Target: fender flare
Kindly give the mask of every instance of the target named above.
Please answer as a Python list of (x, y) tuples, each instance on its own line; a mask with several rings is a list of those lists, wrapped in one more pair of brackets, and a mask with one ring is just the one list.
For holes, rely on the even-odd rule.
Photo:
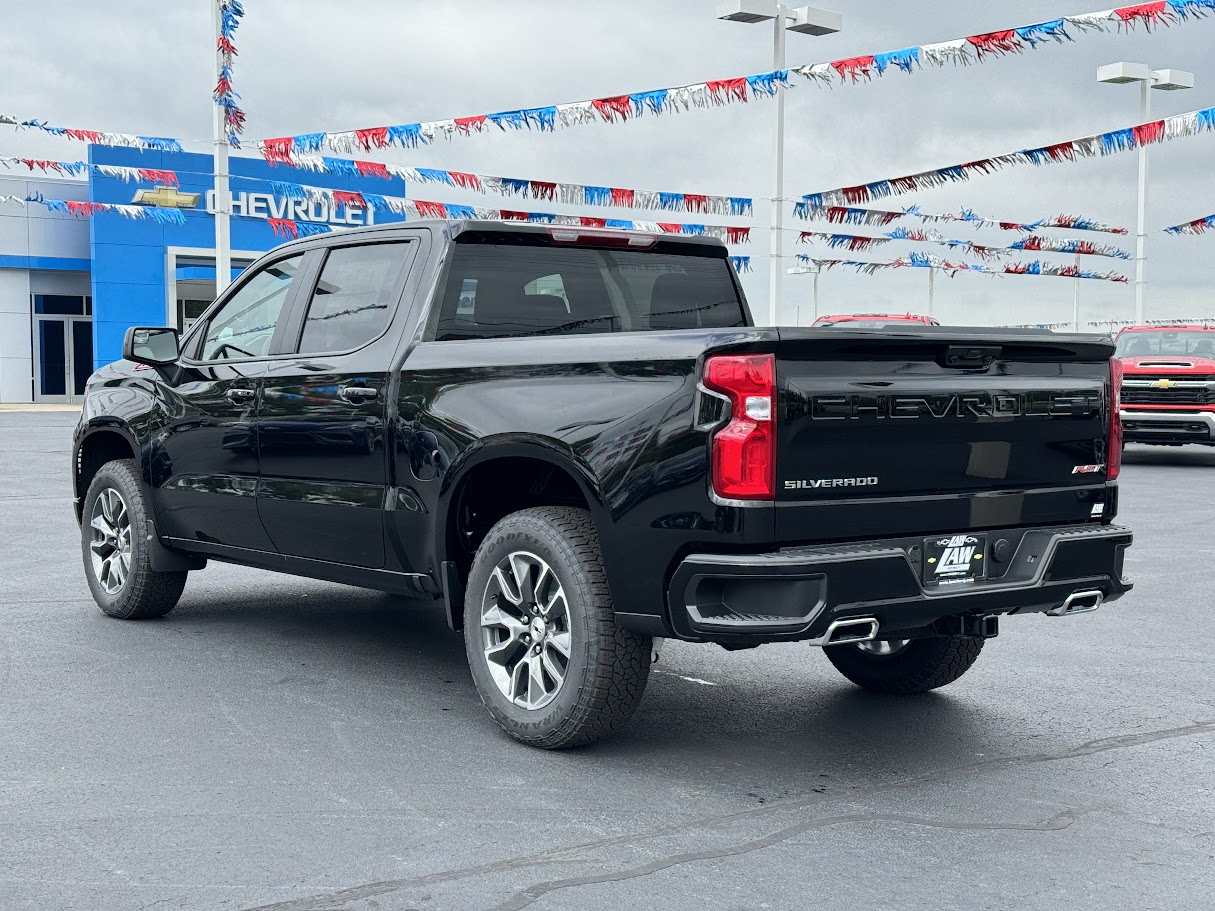
[(457, 493), (470, 473), (480, 465), (503, 458), (527, 458), (547, 463), (563, 471), (574, 479), (588, 505), (597, 533), (601, 535), (611, 526), (612, 520), (596, 476), (587, 464), (561, 442), (547, 437), (512, 434), (481, 439), (462, 452), (444, 474), (437, 503), (433, 545), (436, 564), (440, 570), (440, 578), (448, 625), (454, 630), (459, 628), (463, 605), (463, 586), (455, 561), (450, 559), (447, 550), (447, 530), (457, 502)]

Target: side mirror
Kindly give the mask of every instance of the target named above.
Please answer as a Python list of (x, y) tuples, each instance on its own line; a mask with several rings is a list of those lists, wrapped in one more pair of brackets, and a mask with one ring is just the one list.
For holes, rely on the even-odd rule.
[(180, 356), (179, 335), (175, 328), (130, 327), (125, 332), (122, 354), (125, 359), (150, 366), (162, 366), (176, 362)]

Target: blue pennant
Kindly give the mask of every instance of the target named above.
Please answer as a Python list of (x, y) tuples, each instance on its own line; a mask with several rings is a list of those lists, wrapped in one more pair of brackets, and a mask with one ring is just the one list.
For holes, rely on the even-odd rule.
[(454, 219), (471, 220), (476, 218), (475, 210), (472, 206), (452, 204), (448, 203), (446, 207), (449, 217)]
[(303, 134), (292, 137), (292, 146), (293, 150), (303, 152), (314, 152), (319, 151), (323, 146), (327, 135), (323, 132)]
[(634, 224), (631, 220), (607, 219), (605, 222), (605, 226), (609, 228), (624, 229), (626, 230), (633, 229)]
[(402, 147), (415, 148), (426, 141), (421, 132), (421, 124), (416, 122), (411, 124), (388, 126), (387, 131), (387, 140), (390, 144)]
[(752, 93), (756, 95), (774, 96), (780, 87), (788, 87), (788, 70), (777, 70), (746, 77), (746, 81)]
[(515, 129), (522, 129), (528, 125), (526, 116), (524, 110), (515, 110), (488, 114), (486, 118), (504, 130), (508, 127)]
[(659, 208), (663, 210), (674, 211), (682, 211), (685, 206), (685, 195), (681, 193), (659, 192)]
[(583, 201), (585, 205), (598, 206), (609, 205), (611, 202), (611, 191), (609, 187), (591, 186), (583, 186), (584, 197)]
[(327, 173), (349, 176), (359, 176), (359, 172), (355, 162), (349, 159), (330, 157), (326, 156), (322, 158), (322, 165)]
[(275, 181), (271, 181), (272, 192), (277, 196), (299, 199), (305, 199), (309, 197), (302, 185), (288, 182)]
[(1053, 40), (1060, 43), (1073, 40), (1066, 30), (1064, 19), (1060, 18), (1024, 27), (1016, 28), (1015, 32), (1019, 38), (1028, 43), (1031, 47), (1036, 48), (1038, 44)]
[(149, 149), (153, 149), (166, 152), (183, 152), (183, 148), (176, 139), (160, 137), (136, 136), (141, 145)]
[(372, 193), (363, 193), (363, 198), (371, 209), (377, 212), (382, 212), (391, 211), (391, 207), (386, 199), (383, 195)]
[(752, 214), (753, 210), (753, 201), (751, 198), (737, 197), (729, 197), (729, 209), (731, 215), (740, 216), (748, 216)]
[(510, 193), (524, 196), (528, 195), (530, 185), (530, 181), (526, 179), (510, 178), (502, 178), (503, 189)]
[(556, 126), (557, 110), (555, 105), (537, 108), (526, 109), (522, 112), (529, 123), (541, 132), (551, 132), (555, 130)]
[(911, 47), (903, 49), (874, 55), (874, 63), (879, 75), (883, 75), (888, 67), (892, 65), (897, 67), (907, 73), (912, 73), (914, 68), (920, 61), (920, 47)]
[(1103, 154), (1109, 154), (1134, 149), (1136, 145), (1133, 128), (1119, 130), (1101, 134), (1100, 138), (1102, 143)]
[(647, 109), (656, 115), (664, 112), (668, 94), (666, 89), (636, 93), (629, 96), (630, 101), (636, 115), (640, 116)]
[(445, 170), (425, 168), (417, 168), (416, 170), (419, 175), (424, 181), (436, 183), (441, 183), (454, 186), (454, 181), (450, 173)]

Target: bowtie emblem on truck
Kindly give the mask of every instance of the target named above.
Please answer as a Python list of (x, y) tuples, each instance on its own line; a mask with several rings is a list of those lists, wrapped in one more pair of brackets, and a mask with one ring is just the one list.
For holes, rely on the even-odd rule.
[(1040, 392), (992, 394), (984, 393), (937, 395), (898, 395), (866, 394), (815, 396), (809, 402), (810, 418), (816, 420), (878, 419), (1052, 417), (1086, 418), (1102, 414), (1103, 395), (1095, 390), (1063, 393)]

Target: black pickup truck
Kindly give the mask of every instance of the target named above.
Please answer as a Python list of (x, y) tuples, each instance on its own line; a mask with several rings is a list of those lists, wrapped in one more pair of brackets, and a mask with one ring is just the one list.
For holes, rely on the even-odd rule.
[(1131, 532), (1114, 524), (1121, 445), (1109, 340), (1031, 331), (918, 327), (914, 330), (756, 328), (723, 245), (711, 240), (514, 223), (434, 221), (371, 228), (288, 243), (258, 260), (184, 336), (165, 328), (128, 329), (123, 359), (92, 376), (74, 442), (73, 478), (87, 582), (103, 612), (127, 620), (164, 616), (177, 604), (189, 573), (213, 559), (442, 601), (451, 629), (462, 630), (475, 685), (494, 720), (519, 741), (549, 748), (590, 743), (626, 722), (642, 695), (657, 640), (671, 638), (741, 649), (784, 640), (822, 646), (837, 669), (860, 686), (888, 693), (919, 692), (950, 683), (971, 666), (1005, 614), (1089, 612), (1130, 589), (1122, 567)]

